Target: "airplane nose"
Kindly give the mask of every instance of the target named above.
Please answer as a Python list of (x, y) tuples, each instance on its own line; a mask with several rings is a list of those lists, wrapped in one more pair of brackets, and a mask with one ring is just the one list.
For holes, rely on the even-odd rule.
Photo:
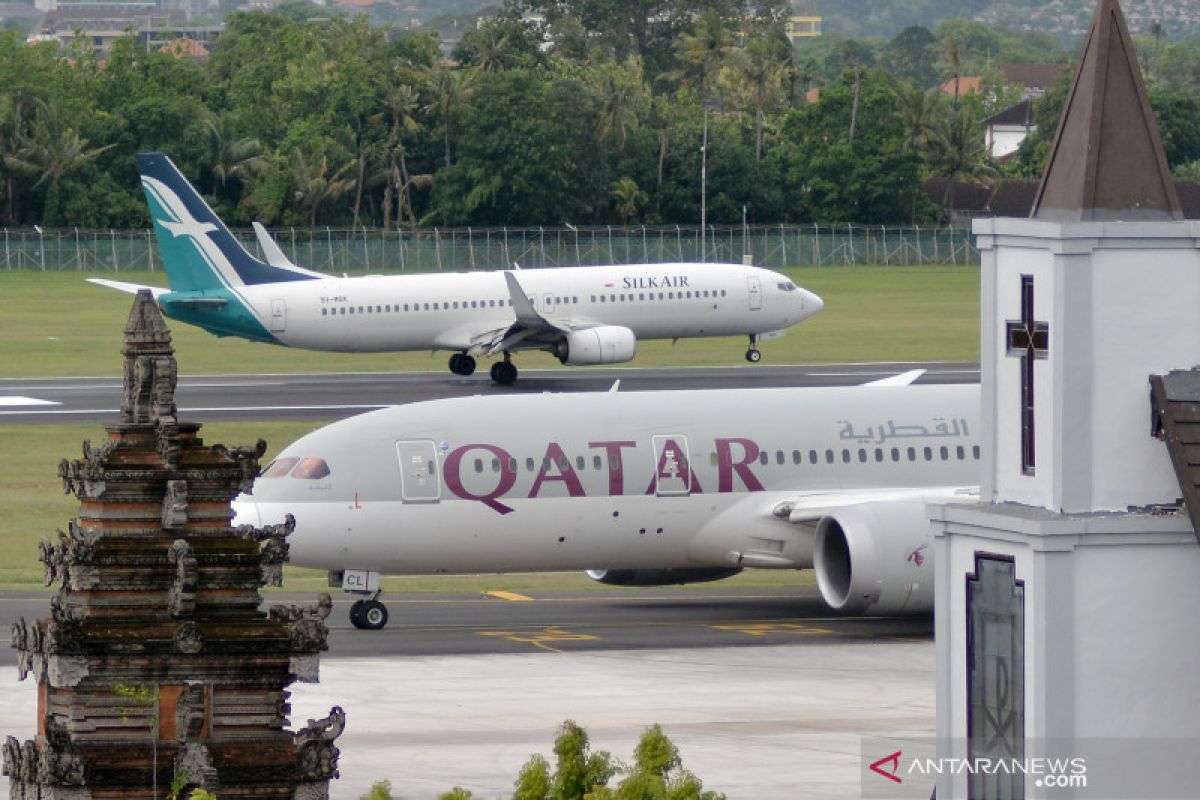
[(822, 310), (824, 305), (823, 301), (819, 296), (812, 292), (800, 288), (802, 303), (802, 308), (806, 316), (811, 316)]

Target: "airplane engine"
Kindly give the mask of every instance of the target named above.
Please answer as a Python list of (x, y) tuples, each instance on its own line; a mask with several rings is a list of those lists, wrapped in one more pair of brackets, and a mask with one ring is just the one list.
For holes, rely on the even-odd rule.
[(631, 329), (621, 326), (598, 326), (591, 328), (569, 332), (557, 343), (554, 352), (561, 363), (569, 365), (591, 365), (627, 362), (634, 358), (636, 351), (636, 337)]
[(687, 568), (640, 569), (630, 570), (587, 570), (587, 577), (604, 584), (622, 586), (662, 586), (714, 581), (728, 578), (742, 571), (741, 568), (703, 567)]
[(931, 527), (922, 501), (891, 501), (850, 506), (822, 519), (817, 525), (814, 556), (814, 566), (821, 595), (830, 608), (848, 613), (894, 614), (927, 612), (932, 609), (934, 599)]

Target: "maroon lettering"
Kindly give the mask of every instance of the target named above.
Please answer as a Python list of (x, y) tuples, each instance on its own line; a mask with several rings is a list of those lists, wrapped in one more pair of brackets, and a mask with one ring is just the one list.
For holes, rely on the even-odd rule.
[[(697, 477), (691, 467), (686, 453), (677, 441), (669, 438), (663, 441), (655, 473), (645, 493), (647, 495), (655, 494), (659, 489), (660, 481), (684, 481), (684, 485), (677, 487), (687, 493), (703, 493)], [(669, 493), (674, 487), (669, 484), (662, 488)]]
[[(485, 444), (468, 444), (455, 449), (446, 457), (443, 467), (445, 483), (451, 492), (462, 499), (478, 501), (503, 515), (515, 510), (497, 500), (511, 490), (517, 480), (517, 473), (510, 465), (511, 455), (501, 447)], [(482, 494), (474, 494), (464, 487), (460, 472), (462, 461), (466, 454), (473, 450), (484, 450), (499, 460), (500, 470), (496, 486), (489, 492)]]
[[(752, 440), (741, 438), (731, 438), (729, 439), (716, 439), (715, 444), (718, 460), (718, 492), (725, 493), (733, 492), (733, 476), (735, 472), (749, 491), (763, 491), (764, 487), (752, 471), (749, 465), (759, 457), (760, 447)], [(741, 460), (735, 461), (733, 455), (733, 445), (739, 446), (742, 451)]]
[[(563, 481), (570, 497), (577, 497), (586, 496), (577, 474), (557, 442), (550, 442), (547, 447), (542, 467), (535, 479), (528, 496), (530, 498), (536, 497), (543, 483), (553, 481)], [(551, 475), (548, 470), (552, 467), (557, 470), (558, 474)]]
[(624, 494), (624, 478), (623, 461), (621, 455), (622, 448), (635, 448), (637, 445), (635, 441), (597, 441), (587, 443), (590, 448), (603, 448), (606, 454), (606, 463), (608, 468), (609, 482), (608, 492), (610, 496), (620, 496)]

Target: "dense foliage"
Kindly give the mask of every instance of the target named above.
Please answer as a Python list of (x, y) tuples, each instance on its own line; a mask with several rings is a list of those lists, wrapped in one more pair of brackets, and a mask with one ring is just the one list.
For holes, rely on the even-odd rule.
[[(146, 50), (126, 38), (101, 58), (85, 49), (63, 53), (50, 44), (28, 46), (14, 34), (0, 34), (0, 225), (127, 227), (147, 224), (133, 157), (139, 150), (167, 152), (231, 223), (396, 227), (414, 225), (696, 224), (700, 219), (702, 171), (708, 223), (843, 222), (882, 224), (930, 221), (940, 210), (919, 191), (925, 177), (982, 178), (1001, 171), (984, 153), (981, 119), (1007, 106), (1017, 96), (990, 66), (998, 61), (1067, 60), (1055, 42), (994, 31), (979, 23), (951, 19), (932, 30), (912, 25), (890, 40), (822, 38), (794, 48), (785, 36), (786, 0), (508, 0), (498, 15), (465, 32), (448, 62), (434, 36), (371, 26), (364, 18), (311, 19), (313, 7), (290, 1), (275, 12), (234, 13), (209, 58), (194, 60)], [(1200, 44), (1139, 40), (1155, 94), (1172, 165), (1196, 171)], [(1039, 131), (1008, 171), (1019, 176), (1038, 173), (1066, 84), (1038, 105)], [(931, 88), (955, 75), (984, 74), (983, 93), (953, 97)]]

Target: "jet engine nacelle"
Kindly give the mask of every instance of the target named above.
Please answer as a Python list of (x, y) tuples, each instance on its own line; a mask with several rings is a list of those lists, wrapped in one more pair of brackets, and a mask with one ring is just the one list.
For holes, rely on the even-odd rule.
[(931, 610), (934, 600), (931, 524), (926, 515), (924, 501), (888, 501), (850, 506), (822, 519), (817, 525), (814, 555), (814, 566), (820, 591), (830, 608), (848, 613), (870, 612), (876, 614), (921, 613)]
[(714, 581), (727, 578), (742, 572), (741, 568), (710, 567), (695, 567), (689, 568), (636, 569), (632, 570), (587, 570), (586, 575), (595, 581), (609, 585), (626, 586), (662, 586)]
[(636, 351), (636, 337), (631, 329), (621, 326), (598, 326), (591, 328), (569, 332), (558, 343), (554, 351), (561, 363), (569, 365), (591, 365), (627, 362), (634, 358)]

